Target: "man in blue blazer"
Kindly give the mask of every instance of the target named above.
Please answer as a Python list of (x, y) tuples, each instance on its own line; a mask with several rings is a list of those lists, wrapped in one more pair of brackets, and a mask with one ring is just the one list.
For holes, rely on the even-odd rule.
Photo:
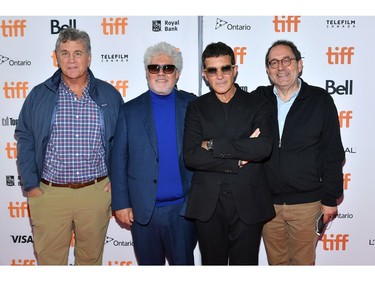
[(183, 63), (181, 53), (173, 46), (163, 41), (146, 49), (144, 60), (146, 74), (149, 90), (136, 98), (124, 104), (120, 111), (115, 136), (111, 163), (112, 173), (112, 208), (118, 221), (130, 227), (133, 239), (136, 258), (139, 265), (164, 265), (167, 260), (170, 265), (194, 265), (194, 251), (197, 241), (194, 223), (184, 217), (186, 203), (189, 192), (192, 173), (184, 167), (182, 149), (185, 113), (189, 102), (197, 97), (193, 94), (178, 90), (176, 85), (181, 72)]

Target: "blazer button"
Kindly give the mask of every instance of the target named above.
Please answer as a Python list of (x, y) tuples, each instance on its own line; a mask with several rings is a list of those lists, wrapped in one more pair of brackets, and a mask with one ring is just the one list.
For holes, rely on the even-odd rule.
[(157, 181), (155, 178), (153, 181), (156, 185)]

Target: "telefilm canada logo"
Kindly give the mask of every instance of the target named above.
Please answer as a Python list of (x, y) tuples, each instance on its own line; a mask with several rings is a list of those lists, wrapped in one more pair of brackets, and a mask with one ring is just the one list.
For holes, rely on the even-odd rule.
[(220, 18), (218, 18), (216, 19), (215, 30), (217, 30), (221, 28), (225, 28), (230, 31), (249, 31), (251, 30), (251, 26), (248, 24), (234, 24)]
[(347, 19), (326, 19), (326, 27), (328, 28), (339, 29), (343, 29), (348, 28), (346, 29), (351, 29), (356, 27), (356, 22), (355, 20)]
[(105, 54), (101, 54), (101, 62), (106, 63), (123, 63), (128, 62), (129, 58), (129, 56), (128, 54), (118, 53), (109, 53)]

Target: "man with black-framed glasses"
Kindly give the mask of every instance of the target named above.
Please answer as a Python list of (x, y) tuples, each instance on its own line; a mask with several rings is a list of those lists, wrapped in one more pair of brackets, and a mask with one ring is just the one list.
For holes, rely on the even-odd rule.
[(189, 193), (192, 173), (183, 164), (182, 146), (185, 114), (188, 103), (197, 97), (193, 94), (177, 89), (176, 84), (180, 76), (183, 65), (182, 54), (177, 48), (166, 42), (161, 42), (147, 48), (144, 57), (144, 64), (149, 90), (132, 100), (124, 104), (120, 111), (113, 145), (112, 162), (112, 208), (118, 221), (131, 229), (134, 245), (135, 254), (139, 265), (163, 265), (168, 261), (169, 265), (194, 265), (194, 250), (197, 242), (194, 224), (184, 217), (186, 200)]
[(194, 219), (197, 229), (199, 246), (203, 265), (258, 265), (262, 229), (264, 222), (274, 216), (271, 194), (268, 188), (264, 171), (263, 162), (270, 155), (272, 147), (270, 108), (268, 101), (264, 98), (250, 94), (242, 90), (235, 82), (238, 70), (232, 48), (221, 42), (208, 44), (202, 55), (203, 70), (202, 74), (212, 91), (189, 103), (185, 121), (184, 146), (184, 157), (186, 165), (194, 170), (191, 190), (188, 200), (186, 216)]
[(317, 230), (317, 220), (322, 212), (325, 224), (337, 215), (337, 206), (343, 193), (343, 180), (342, 167), (345, 155), (341, 140), (338, 114), (333, 99), (327, 91), (321, 88), (309, 85), (301, 79), (303, 67), (301, 54), (293, 42), (285, 40), (278, 40), (271, 45), (265, 57), (265, 66), (271, 85), (258, 87), (253, 93), (257, 95), (266, 97), (272, 103), (273, 111), (272, 117), (275, 129), (273, 134), (274, 146), (270, 160), (266, 162), (266, 169), (268, 178), (272, 191), (276, 217), (265, 224), (263, 231), (263, 237), (269, 265), (315, 265), (316, 247), (318, 239)]

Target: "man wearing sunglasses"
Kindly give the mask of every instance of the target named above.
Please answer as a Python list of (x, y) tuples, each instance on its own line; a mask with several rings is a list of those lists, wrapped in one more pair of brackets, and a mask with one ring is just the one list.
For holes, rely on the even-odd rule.
[(337, 214), (337, 204), (343, 193), (343, 181), (342, 166), (345, 156), (341, 140), (338, 114), (333, 99), (326, 90), (308, 84), (301, 79), (303, 64), (300, 52), (292, 41), (280, 40), (272, 44), (265, 57), (265, 68), (272, 85), (258, 87), (253, 94), (267, 97), (272, 104), (273, 111), (272, 116), (274, 124), (274, 146), (271, 158), (266, 164), (267, 175), (271, 186), (276, 216), (264, 226), (263, 235), (269, 265), (315, 265), (317, 239), (320, 238), (316, 234), (317, 219), (322, 212), (324, 217), (322, 223), (326, 223)]
[(202, 75), (212, 90), (189, 104), (186, 115), (184, 139), (184, 156), (186, 165), (194, 170), (191, 189), (188, 201), (186, 216), (195, 220), (198, 235), (198, 239), (203, 265), (258, 265), (258, 260), (262, 229), (264, 222), (274, 216), (274, 210), (263, 167), (263, 161), (270, 155), (272, 147), (270, 112), (270, 107), (268, 102), (265, 98), (249, 94), (241, 89), (235, 82), (238, 71), (233, 50), (222, 42), (207, 45), (202, 55), (203, 70)]
[(188, 103), (196, 98), (195, 95), (177, 89), (176, 84), (180, 76), (183, 64), (182, 54), (173, 46), (165, 42), (161, 42), (148, 48), (145, 53), (144, 58), (145, 71), (149, 90), (124, 105), (120, 111), (114, 142), (112, 158), (112, 207), (118, 220), (122, 223), (131, 228), (136, 258), (139, 265), (163, 265), (168, 261), (169, 265), (194, 265), (194, 250), (197, 242), (194, 224), (184, 217), (186, 200), (189, 193), (192, 173), (186, 169), (183, 162), (182, 147), (185, 114)]

